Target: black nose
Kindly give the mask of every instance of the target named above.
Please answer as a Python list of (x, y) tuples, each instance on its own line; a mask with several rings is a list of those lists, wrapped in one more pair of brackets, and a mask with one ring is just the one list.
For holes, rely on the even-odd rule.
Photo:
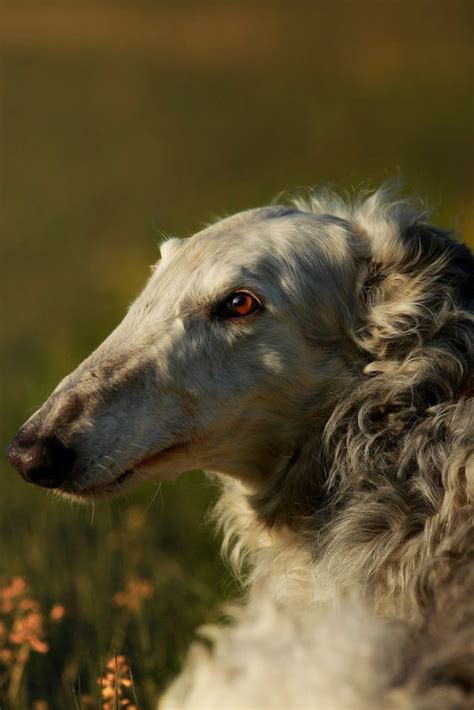
[(6, 452), (7, 459), (26, 481), (48, 488), (57, 488), (64, 482), (73, 465), (76, 455), (74, 450), (66, 446), (54, 436), (42, 437), (36, 436), (29, 431), (21, 430), (7, 447)]

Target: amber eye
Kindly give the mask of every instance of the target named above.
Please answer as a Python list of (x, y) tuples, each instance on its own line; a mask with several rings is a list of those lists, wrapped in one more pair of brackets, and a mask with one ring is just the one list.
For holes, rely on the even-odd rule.
[(216, 315), (225, 318), (234, 318), (246, 316), (261, 308), (260, 302), (250, 293), (243, 291), (238, 291), (233, 293), (217, 306), (213, 313)]

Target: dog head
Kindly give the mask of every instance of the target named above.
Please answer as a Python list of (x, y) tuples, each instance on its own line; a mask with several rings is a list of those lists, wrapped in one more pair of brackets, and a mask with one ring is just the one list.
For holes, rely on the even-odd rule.
[(41, 408), (23, 426), (8, 449), (9, 459), (26, 480), (81, 498), (111, 493), (146, 478), (169, 479), (189, 469), (203, 468), (237, 476), (257, 488), (277, 459), (291, 455), (293, 442), (310, 423), (315, 412), (324, 408), (343, 379), (351, 353), (343, 347), (356, 307), (354, 281), (359, 257), (352, 245), (354, 237), (347, 222), (335, 216), (317, 215), (292, 208), (274, 206), (245, 212), (223, 220), (188, 239), (171, 239), (162, 246), (161, 256), (147, 285), (116, 329), (78, 368), (64, 379)]
[[(275, 206), (247, 211), (221, 221), (190, 238), (167, 240), (150, 280), (119, 325), (94, 353), (61, 382), (47, 401), (20, 430), (8, 449), (9, 459), (26, 480), (81, 499), (118, 492), (142, 479), (170, 479), (187, 470), (201, 468), (234, 476), (245, 482), (264, 506), (270, 501), (313, 498), (324, 482), (307, 462), (320, 461), (323, 427), (339, 433), (334, 460), (366, 449), (346, 444), (340, 424), (352, 420), (360, 429), (363, 408), (376, 409), (374, 426), (382, 432), (396, 431), (393, 421), (411, 422), (407, 414), (418, 392), (420, 413), (432, 405), (435, 397), (448, 397), (465, 386), (465, 330), (456, 301), (466, 297), (473, 260), (466, 249), (427, 225), (403, 203), (387, 203), (381, 191), (355, 206), (328, 197), (287, 207)], [(456, 357), (440, 359), (438, 344), (443, 337)], [(356, 390), (362, 398), (348, 414), (343, 412), (344, 401), (357, 402)], [(338, 404), (338, 426), (330, 419)], [(436, 344), (422, 351), (415, 350), (428, 341)], [(443, 378), (450, 382), (450, 393), (444, 391)], [(304, 466), (295, 466), (305, 450)], [(442, 389), (433, 395), (434, 380)], [(445, 377), (449, 365), (453, 378)]]

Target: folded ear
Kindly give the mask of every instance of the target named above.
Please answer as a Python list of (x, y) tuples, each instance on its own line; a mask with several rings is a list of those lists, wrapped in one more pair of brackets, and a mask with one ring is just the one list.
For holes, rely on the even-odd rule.
[[(472, 367), (474, 347), (473, 288), (474, 260), (467, 247), (457, 243), (446, 233), (419, 220), (399, 232), (399, 247), (385, 252), (386, 260), (378, 260), (375, 248), (360, 293), (360, 326), (354, 337), (366, 364), (354, 389), (340, 398), (325, 428), (323, 443), (330, 469), (326, 486), (336, 501), (352, 500), (351, 513), (337, 530), (338, 538), (333, 540), (340, 550), (346, 541), (348, 549), (357, 539), (370, 550), (378, 530), (383, 535), (384, 526), (392, 524), (399, 532), (390, 539), (405, 541), (415, 536), (433, 515), (446, 515), (446, 525), (451, 525), (453, 506), (464, 507), (468, 494), (467, 458), (472, 450), (471, 435), (472, 408), (468, 398), (472, 395)], [(396, 511), (399, 517), (395, 524), (393, 515)]]
[(401, 236), (406, 252), (406, 263), (419, 271), (431, 272), (438, 283), (442, 283), (446, 287), (450, 288), (456, 302), (462, 307), (472, 307), (474, 298), (474, 257), (469, 248), (455, 239), (453, 234), (446, 230), (439, 229), (422, 221), (418, 221), (408, 228)]
[(358, 345), (378, 358), (407, 356), (412, 348), (440, 337), (441, 332), (457, 320), (460, 310), (472, 310), (474, 303), (474, 258), (466, 246), (455, 241), (449, 233), (421, 221), (415, 221), (399, 234), (398, 249), (393, 251), (395, 258), (378, 260), (377, 252), (373, 254), (361, 291), (361, 304), (362, 326), (358, 333)]

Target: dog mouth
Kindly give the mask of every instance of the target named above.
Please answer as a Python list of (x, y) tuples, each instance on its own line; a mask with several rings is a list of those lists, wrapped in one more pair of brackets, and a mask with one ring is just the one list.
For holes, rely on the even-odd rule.
[(83, 489), (79, 489), (64, 491), (78, 499), (86, 500), (98, 497), (108, 497), (120, 494), (128, 483), (135, 477), (139, 476), (140, 470), (158, 463), (169, 455), (185, 449), (189, 442), (181, 442), (167, 447), (138, 461), (130, 467), (121, 472), (113, 480), (108, 481), (101, 485), (91, 486)]

